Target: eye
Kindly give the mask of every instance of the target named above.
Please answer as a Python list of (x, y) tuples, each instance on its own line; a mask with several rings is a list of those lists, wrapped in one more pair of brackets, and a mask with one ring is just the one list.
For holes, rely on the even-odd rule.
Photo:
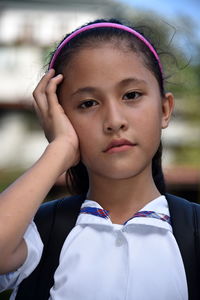
[(142, 94), (140, 92), (132, 91), (127, 93), (123, 96), (124, 101), (125, 100), (135, 100), (139, 98)]
[(98, 103), (94, 100), (87, 100), (83, 102), (79, 105), (79, 108), (84, 109), (89, 109), (89, 108), (97, 105)]

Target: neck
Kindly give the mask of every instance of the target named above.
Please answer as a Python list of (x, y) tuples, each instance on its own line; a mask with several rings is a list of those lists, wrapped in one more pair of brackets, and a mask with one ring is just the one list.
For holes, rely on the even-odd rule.
[(90, 177), (90, 188), (88, 194), (88, 199), (94, 200), (98, 203), (105, 209), (109, 210), (111, 219), (113, 223), (117, 223), (119, 224), (123, 223), (133, 216), (134, 214), (148, 203), (159, 196), (160, 194), (156, 187), (154, 182), (152, 176), (146, 172), (146, 174), (143, 174), (126, 179), (112, 179), (104, 178), (94, 175)]

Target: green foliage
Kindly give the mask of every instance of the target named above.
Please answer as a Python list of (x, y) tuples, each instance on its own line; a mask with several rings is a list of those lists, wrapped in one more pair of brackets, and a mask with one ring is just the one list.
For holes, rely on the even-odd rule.
[(20, 169), (12, 170), (14, 169), (8, 170), (10, 169), (6, 169), (4, 170), (0, 170), (0, 192), (7, 188), (10, 184), (18, 178), (18, 177), (25, 171)]
[(176, 154), (175, 159), (175, 163), (178, 165), (187, 165), (192, 166), (196, 168), (200, 168), (200, 158), (199, 151), (200, 145), (196, 146), (190, 145), (183, 145), (185, 146), (180, 146), (175, 148), (174, 150)]

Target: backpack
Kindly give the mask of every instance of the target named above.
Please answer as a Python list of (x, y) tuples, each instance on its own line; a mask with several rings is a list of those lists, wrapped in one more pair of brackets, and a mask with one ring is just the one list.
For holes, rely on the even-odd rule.
[[(48, 300), (50, 295), (50, 290), (54, 283), (54, 274), (56, 269), (59, 264), (59, 258), (63, 243), (69, 233), (75, 225), (82, 204), (85, 199), (84, 195), (79, 196), (73, 196), (52, 201), (42, 204), (37, 213), (34, 220), (40, 233), (44, 246), (42, 257), (37, 267), (30, 275), (30, 276), (23, 280), (18, 289), (16, 300)], [(166, 196), (168, 203), (170, 212), (173, 231), (181, 253), (185, 269), (188, 287), (189, 296), (189, 300), (200, 300), (200, 205), (188, 201), (182, 198), (167, 194)]]

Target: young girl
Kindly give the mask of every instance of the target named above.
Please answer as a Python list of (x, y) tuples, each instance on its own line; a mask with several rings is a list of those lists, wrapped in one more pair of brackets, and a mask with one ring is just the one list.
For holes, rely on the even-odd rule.
[(34, 166), (0, 195), (0, 274), (0, 289), (15, 289), (10, 299), (15, 299), (19, 284), (32, 273), (40, 261), (43, 250), (43, 244), (35, 224), (32, 220), (41, 203), (58, 177), (68, 170), (71, 187), (76, 193), (86, 195), (75, 226), (66, 238), (61, 251), (59, 265), (54, 276), (54, 283), (49, 292), (49, 299), (91, 300), (174, 299), (188, 299), (188, 289), (185, 270), (180, 251), (172, 229), (168, 204), (166, 199), (160, 162), (161, 154), (161, 131), (168, 126), (174, 103), (173, 95), (164, 91), (163, 71), (159, 56), (150, 42), (136, 30), (125, 26), (114, 20), (98, 20), (77, 30), (65, 38), (54, 52), (50, 62), (49, 70), (40, 81), (33, 94), (35, 100), (34, 105), (49, 143), (44, 153)]

